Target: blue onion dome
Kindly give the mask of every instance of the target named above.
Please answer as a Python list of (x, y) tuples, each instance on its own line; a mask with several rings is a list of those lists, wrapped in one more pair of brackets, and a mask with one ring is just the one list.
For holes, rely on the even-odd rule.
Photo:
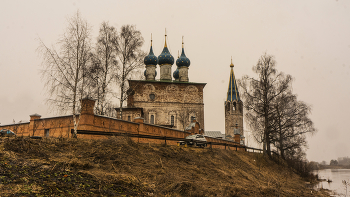
[(174, 58), (170, 53), (167, 47), (166, 40), (165, 38), (165, 44), (162, 52), (158, 57), (158, 63), (159, 65), (168, 64), (173, 65), (174, 63)]
[(184, 43), (182, 40), (182, 52), (181, 56), (177, 59), (176, 64), (179, 67), (189, 67), (190, 65), (190, 61), (186, 56), (184, 50)]
[(177, 79), (175, 80), (179, 79), (179, 72), (178, 68), (173, 72), (173, 75), (174, 79)]
[(144, 64), (147, 65), (157, 65), (158, 63), (158, 58), (154, 55), (152, 45), (152, 39), (151, 41), (151, 45), (149, 54), (144, 58)]
[(178, 67), (189, 67), (190, 65), (190, 61), (186, 56), (184, 52), (184, 48), (182, 48), (182, 52), (181, 56), (177, 59), (176, 64)]

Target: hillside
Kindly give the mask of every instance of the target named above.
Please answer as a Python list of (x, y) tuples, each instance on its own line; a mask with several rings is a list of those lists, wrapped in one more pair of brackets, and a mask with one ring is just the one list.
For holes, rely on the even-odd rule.
[(47, 139), (37, 140), (19, 137), (12, 139), (5, 138), (0, 144), (0, 196), (148, 196), (328, 196), (326, 191), (315, 191), (307, 188), (304, 181), (290, 170), (263, 158), (261, 154), (240, 152), (216, 149), (187, 148), (174, 146), (166, 146), (150, 144), (136, 144), (127, 138), (121, 137), (104, 140), (62, 139)]

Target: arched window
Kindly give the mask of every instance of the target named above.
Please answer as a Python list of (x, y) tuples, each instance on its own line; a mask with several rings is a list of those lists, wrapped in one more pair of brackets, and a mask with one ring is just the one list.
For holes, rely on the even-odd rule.
[(151, 115), (150, 122), (150, 124), (154, 124), (154, 115)]
[(171, 125), (174, 126), (174, 117), (175, 116), (171, 115)]

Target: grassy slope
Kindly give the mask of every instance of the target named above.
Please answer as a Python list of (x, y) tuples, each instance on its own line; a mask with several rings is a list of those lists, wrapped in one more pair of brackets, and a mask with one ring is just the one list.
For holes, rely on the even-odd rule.
[(265, 159), (260, 154), (239, 152), (226, 150), (190, 148), (171, 146), (164, 147), (160, 145), (136, 144), (126, 138), (119, 137), (106, 140), (58, 139), (52, 139), (34, 140), (26, 138), (5, 139), (0, 145), (0, 196), (22, 195), (85, 196), (215, 196), (327, 196), (325, 191), (314, 191), (307, 188), (303, 180), (287, 168)]

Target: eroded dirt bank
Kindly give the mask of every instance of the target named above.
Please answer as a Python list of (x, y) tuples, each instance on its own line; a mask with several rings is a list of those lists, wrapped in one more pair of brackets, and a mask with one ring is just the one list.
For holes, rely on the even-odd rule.
[(0, 145), (0, 196), (329, 196), (325, 191), (315, 191), (307, 188), (304, 181), (284, 165), (280, 165), (263, 158), (261, 154), (240, 152), (216, 149), (187, 148), (174, 146), (165, 146), (150, 144), (137, 144), (124, 137), (112, 138), (105, 140), (59, 139), (45, 139), (39, 140), (19, 137), (12, 139), (4, 138)]

